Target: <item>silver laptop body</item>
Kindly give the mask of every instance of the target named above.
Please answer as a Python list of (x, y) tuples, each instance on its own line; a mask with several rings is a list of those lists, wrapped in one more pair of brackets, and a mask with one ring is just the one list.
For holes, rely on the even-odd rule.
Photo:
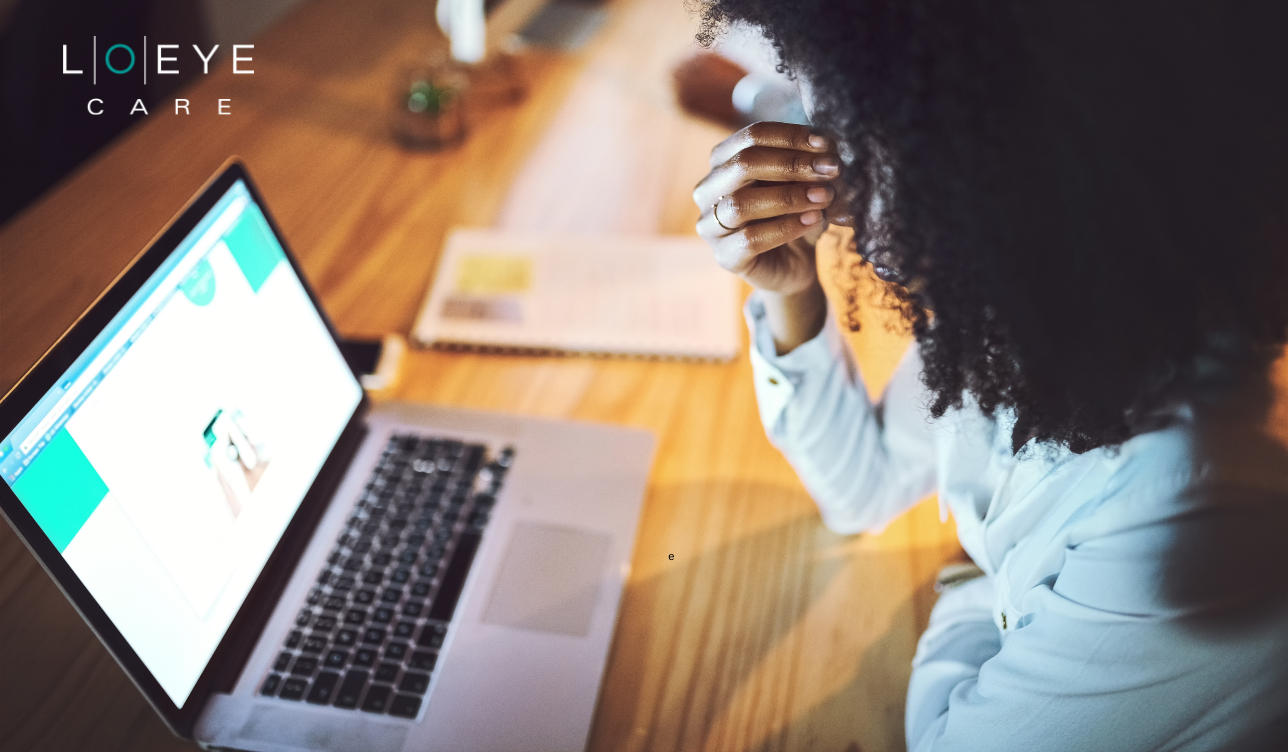
[(398, 403), (370, 404), (339, 354), (332, 329), (241, 162), (231, 160), (0, 403), (0, 510), (172, 730), (209, 748), (274, 751), (579, 750), (586, 746), (630, 561), (655, 440), (644, 430)]
[[(429, 751), (580, 750), (585, 747), (631, 556), (653, 445), (652, 435), (638, 430), (401, 404), (385, 404), (370, 414), (370, 433), (231, 694), (214, 696), (198, 723), (195, 739), (207, 746), (275, 752), (302, 750)], [(422, 716), (415, 721), (259, 696), (257, 691), (279, 653), (282, 642), (366, 482), (380, 450), (392, 432), (412, 432), (514, 447), (516, 460), (502, 490), (454, 615)]]

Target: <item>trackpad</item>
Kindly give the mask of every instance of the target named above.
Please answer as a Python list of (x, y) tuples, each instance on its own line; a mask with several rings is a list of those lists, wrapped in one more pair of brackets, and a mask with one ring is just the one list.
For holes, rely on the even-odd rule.
[(611, 543), (610, 535), (565, 527), (526, 523), (519, 523), (505, 553), (483, 621), (488, 623), (531, 630), (579, 636), (588, 635), (591, 619), (598, 599), (601, 579)]

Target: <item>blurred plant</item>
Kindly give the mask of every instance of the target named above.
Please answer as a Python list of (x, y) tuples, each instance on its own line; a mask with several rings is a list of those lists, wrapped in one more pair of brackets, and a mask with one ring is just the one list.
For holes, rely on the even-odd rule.
[(455, 88), (449, 86), (437, 85), (432, 81), (423, 79), (414, 81), (410, 86), (406, 99), (406, 106), (408, 111), (419, 114), (435, 115), (440, 114), (452, 105), (457, 95)]

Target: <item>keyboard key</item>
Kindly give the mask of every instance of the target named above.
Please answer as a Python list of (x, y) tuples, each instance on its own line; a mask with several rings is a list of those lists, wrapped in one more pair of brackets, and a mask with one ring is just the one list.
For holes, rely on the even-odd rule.
[(310, 656), (300, 655), (295, 661), (291, 669), (291, 673), (296, 675), (309, 676), (316, 670), (318, 661), (316, 657)]
[(274, 673), (269, 675), (265, 680), (261, 687), (260, 694), (267, 696), (273, 696), (281, 684), (283, 678), (279, 675)]
[(399, 584), (406, 583), (409, 579), (411, 574), (410, 570), (403, 568), (396, 569), (390, 577), (391, 581)]
[(293, 649), (298, 646), (302, 639), (302, 632), (298, 630), (290, 632), (285, 643), (285, 647)]
[(315, 653), (320, 653), (326, 647), (327, 641), (324, 637), (311, 636), (305, 640), (301, 649), (306, 652)]
[(424, 597), (431, 591), (432, 583), (428, 581), (419, 581), (412, 586), (411, 593), (413, 596)]
[(360, 648), (354, 655), (353, 664), (356, 666), (369, 667), (375, 664), (376, 653), (375, 649), (369, 648)]
[(430, 618), (439, 621), (450, 621), (454, 612), (471, 565), (481, 540), (479, 533), (464, 533), (459, 539), (447, 570), (444, 575), (440, 589), (429, 614)]
[(425, 540), (423, 532), (431, 526), (432, 522), (430, 519), (423, 519), (415, 524), (415, 528), (421, 532), (414, 533), (407, 538), (407, 545), (412, 549), (405, 553), (404, 556), (410, 555), (411, 559), (400, 559), (405, 563), (409, 564), (414, 563), (418, 555), (415, 551), (424, 544)]
[(383, 663), (376, 669), (375, 678), (376, 681), (388, 682), (392, 683), (397, 677), (399, 669), (399, 665), (392, 663)]
[(307, 605), (316, 606), (320, 601), (322, 597), (322, 591), (319, 589), (314, 589), (309, 594), (306, 600)]
[(336, 624), (336, 618), (332, 616), (325, 616), (318, 617), (314, 622), (313, 629), (317, 632), (327, 632), (334, 628)]
[[(331, 701), (336, 686), (340, 678), (339, 673), (327, 672), (321, 672), (315, 680), (306, 700), (311, 703), (318, 704), (327, 704)], [(406, 680), (402, 684), (407, 684)]]
[(290, 662), (293, 656), (292, 653), (286, 652), (282, 652), (275, 661), (274, 666), (274, 671), (286, 671), (290, 664)]
[(389, 553), (379, 553), (372, 557), (372, 561), (375, 566), (380, 567), (386, 566), (390, 563), (392, 558)]
[(367, 611), (360, 609), (351, 609), (346, 612), (344, 619), (346, 624), (355, 625), (359, 625), (365, 622), (367, 617)]
[(402, 598), (402, 590), (398, 588), (388, 588), (381, 594), (381, 600), (390, 603), (396, 603)]
[[(401, 553), (398, 558), (401, 563), (411, 565), (409, 564), (414, 564), (418, 557), (418, 553), (414, 548), (410, 548)], [(410, 539), (407, 543), (411, 544)], [(395, 571), (395, 576), (398, 574)]]
[(307, 626), (312, 618), (312, 611), (305, 607), (298, 615), (295, 622), (297, 626), (302, 627)]
[(422, 698), (411, 695), (396, 695), (391, 703), (388, 714), (406, 718), (416, 718), (422, 703)]
[(419, 616), (423, 610), (423, 604), (419, 602), (411, 601), (404, 604), (403, 609), (403, 614), (407, 616), (414, 617)]
[(422, 694), (427, 690), (430, 678), (429, 674), (413, 672), (405, 672), (399, 686), (399, 691)]
[(390, 643), (385, 650), (385, 659), (392, 660), (401, 661), (405, 656), (407, 652), (407, 645), (402, 643)]
[(413, 669), (428, 671), (432, 671), (436, 664), (437, 654), (429, 651), (418, 651), (413, 654), (408, 662), (408, 666)]
[(349, 709), (356, 708), (368, 678), (368, 672), (359, 670), (351, 670), (346, 674), (334, 701), (336, 707)]
[(383, 581), (384, 575), (382, 571), (370, 571), (363, 575), (363, 580), (366, 584), (377, 585)]
[(328, 668), (342, 668), (347, 662), (349, 654), (348, 651), (340, 650), (330, 650), (327, 655), (324, 662)]
[(431, 578), (438, 574), (439, 565), (434, 561), (423, 566), (419, 571), (422, 576)]
[(322, 607), (327, 610), (340, 610), (347, 604), (344, 598), (337, 596), (330, 596), (323, 602)]
[(327, 568), (322, 570), (318, 577), (317, 582), (324, 585), (328, 583), (331, 578), (333, 573), (331, 569)]
[(419, 646), (437, 649), (442, 646), (445, 638), (446, 626), (438, 623), (430, 622), (425, 625), (421, 632), (418, 642)]
[(286, 678), (278, 695), (281, 699), (292, 700), (299, 700), (303, 698), (304, 693), (308, 686), (308, 680), (298, 677), (289, 677)]
[(354, 577), (346, 575), (337, 579), (333, 586), (332, 585), (334, 591), (348, 591), (354, 586), (355, 582)]
[(475, 473), (483, 461), (485, 449), (483, 445), (475, 444), (466, 446), (464, 454), (464, 471), (470, 474)]
[(390, 686), (372, 685), (368, 690), (361, 709), (365, 711), (377, 713), (383, 713), (387, 707), (392, 689)]
[(373, 627), (366, 630), (363, 636), (363, 643), (380, 644), (385, 640), (386, 634), (386, 630), (381, 628), (375, 628)]
[(393, 609), (386, 607), (376, 608), (372, 616), (372, 621), (378, 623), (387, 623), (391, 621), (393, 616)]
[(402, 621), (397, 624), (394, 629), (393, 636), (400, 638), (409, 638), (413, 635), (415, 626), (414, 622), (406, 621)]
[(356, 641), (357, 631), (353, 629), (343, 629), (338, 632), (335, 637), (335, 644), (341, 646), (348, 646), (353, 645)]
[(372, 603), (375, 599), (375, 593), (370, 590), (362, 590), (357, 593), (354, 598), (355, 602), (359, 604), (366, 605)]

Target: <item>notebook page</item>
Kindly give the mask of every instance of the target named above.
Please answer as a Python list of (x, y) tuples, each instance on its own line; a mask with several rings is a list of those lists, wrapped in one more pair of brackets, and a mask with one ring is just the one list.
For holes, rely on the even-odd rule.
[(706, 245), (698, 238), (654, 236), (563, 236), (462, 229), (449, 238), (414, 335), (421, 343), (644, 356), (662, 356), (724, 360), (735, 357), (741, 345), (738, 312), (739, 283), (715, 264)]

